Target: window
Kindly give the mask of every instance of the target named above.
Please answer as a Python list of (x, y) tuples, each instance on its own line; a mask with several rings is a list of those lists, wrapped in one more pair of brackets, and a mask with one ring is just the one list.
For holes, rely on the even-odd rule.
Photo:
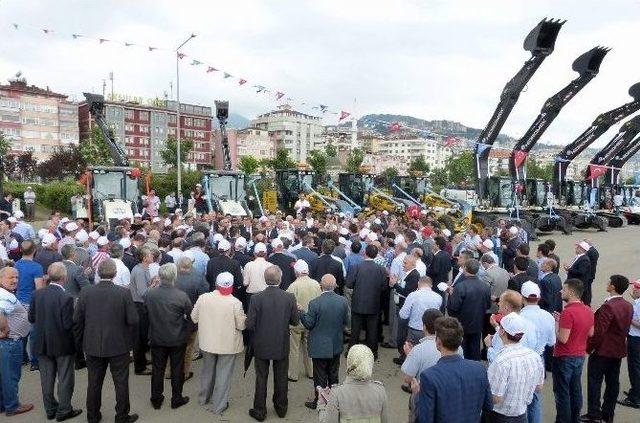
[(125, 124), (125, 131), (133, 132), (135, 129), (134, 130), (135, 126), (136, 125), (130, 124)]
[(133, 109), (126, 109), (125, 112), (125, 119), (134, 119), (134, 113)]
[(147, 111), (140, 111), (138, 112), (139, 120), (142, 121), (149, 121), (149, 112)]
[(139, 127), (141, 133), (145, 134), (149, 133), (149, 126), (141, 125)]
[(176, 124), (177, 120), (177, 118), (175, 114), (171, 114), (170, 116), (169, 114), (169, 123), (174, 124)]
[(183, 120), (183, 124), (186, 126), (193, 126), (193, 119), (191, 118), (186, 118), (186, 116)]

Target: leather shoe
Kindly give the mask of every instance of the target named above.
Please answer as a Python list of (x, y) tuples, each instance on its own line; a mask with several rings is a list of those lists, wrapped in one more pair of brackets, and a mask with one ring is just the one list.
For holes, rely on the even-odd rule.
[(315, 410), (317, 407), (317, 402), (314, 400), (310, 400), (305, 402), (305, 407), (309, 408), (310, 409)]
[(579, 421), (585, 423), (599, 423), (603, 421), (599, 418), (594, 418), (590, 415), (588, 413), (579, 417)]
[(621, 400), (617, 400), (617, 403), (623, 406), (629, 407), (633, 408), (638, 409), (640, 408), (640, 404), (630, 401), (628, 397), (625, 398)]
[(174, 409), (176, 409), (188, 403), (190, 399), (188, 396), (184, 396), (178, 400), (174, 401), (172, 400), (171, 408)]
[(296, 379), (288, 378), (288, 382), (297, 382), (298, 380)]
[(30, 371), (39, 371), (39, 365), (37, 364), (31, 364), (30, 369)]
[(274, 406), (277, 415), (278, 415), (279, 418), (285, 418), (287, 413), (287, 408), (283, 409), (275, 408)]
[(164, 396), (161, 396), (160, 398), (153, 400), (155, 399), (151, 399), (150, 401), (152, 405), (153, 408), (157, 410), (161, 408), (164, 400)]
[(33, 404), (20, 404), (17, 408), (12, 411), (7, 411), (6, 414), (8, 416), (12, 416), (22, 414), (30, 411), (33, 410), (34, 406)]
[(412, 393), (410, 385), (404, 384), (400, 386), (402, 391), (407, 393), (410, 394)]
[(136, 375), (151, 375), (152, 373), (153, 372), (149, 369), (144, 369), (144, 370), (139, 372), (135, 372)]
[(67, 420), (72, 419), (82, 414), (83, 410), (79, 409), (73, 409), (64, 415), (58, 416), (56, 419), (57, 422), (61, 422)]
[(132, 414), (128, 416), (127, 416), (124, 421), (126, 423), (132, 423), (138, 420), (139, 417), (138, 414)]
[(82, 360), (84, 361), (76, 362), (75, 365), (75, 370), (80, 370), (87, 367), (86, 365), (86, 361)]
[(404, 361), (405, 360), (399, 357), (395, 357), (394, 359), (393, 357), (393, 363), (397, 364), (398, 365), (402, 365)]
[(264, 421), (266, 417), (266, 416), (258, 414), (258, 412), (253, 409), (250, 409), (249, 411), (249, 415), (256, 420), (260, 422)]
[(55, 412), (51, 414), (47, 414), (47, 420), (52, 420), (56, 418), (56, 414)]

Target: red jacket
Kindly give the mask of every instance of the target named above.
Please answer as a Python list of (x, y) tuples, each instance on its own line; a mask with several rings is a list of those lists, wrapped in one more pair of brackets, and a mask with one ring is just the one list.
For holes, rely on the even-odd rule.
[(600, 356), (614, 358), (621, 358), (626, 357), (627, 350), (626, 345), (626, 340), (633, 316), (633, 306), (622, 297), (616, 297), (604, 302), (604, 304), (595, 312), (595, 321), (594, 336), (589, 339), (587, 349), (590, 354), (592, 352)]

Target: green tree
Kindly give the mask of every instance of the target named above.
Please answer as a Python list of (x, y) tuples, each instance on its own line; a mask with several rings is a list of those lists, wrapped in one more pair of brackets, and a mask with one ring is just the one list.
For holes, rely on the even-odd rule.
[(251, 155), (244, 155), (240, 156), (237, 168), (246, 175), (251, 175), (257, 172), (260, 166), (260, 161), (255, 157)]
[[(162, 159), (167, 165), (171, 167), (175, 167), (177, 162), (177, 139), (173, 137), (168, 137), (165, 148), (159, 153)], [(180, 154), (181, 164), (185, 163), (189, 154), (193, 148), (193, 141), (189, 140), (181, 140)]]
[(7, 139), (2, 131), (0, 131), (0, 154), (3, 158), (4, 157), (8, 154), (12, 147), (9, 139)]
[(86, 170), (87, 164), (80, 153), (79, 147), (75, 145), (69, 145), (69, 146), (57, 148), (46, 161), (41, 162), (38, 166), (36, 172), (44, 181), (61, 180), (67, 177), (75, 179), (79, 178), (82, 173)]
[(346, 168), (347, 172), (358, 173), (360, 170), (360, 168), (364, 160), (364, 151), (358, 148), (354, 148), (350, 153), (347, 159)]
[(281, 148), (276, 151), (275, 158), (269, 161), (269, 167), (274, 170), (296, 168), (296, 162), (289, 156), (289, 152), (286, 148)]
[(307, 162), (315, 172), (317, 178), (320, 183), (324, 182), (327, 174), (328, 158), (327, 154), (321, 150), (311, 150), (307, 156)]
[(408, 170), (410, 172), (414, 172), (425, 173), (429, 172), (430, 168), (428, 164), (426, 162), (424, 156), (420, 155), (412, 159), (410, 162)]
[(392, 180), (396, 178), (399, 174), (398, 170), (396, 168), (392, 167), (388, 167), (383, 170), (377, 177), (377, 179), (376, 183), (378, 183), (381, 185), (389, 185)]
[(553, 163), (547, 163), (541, 164), (536, 160), (531, 158), (527, 160), (526, 169), (527, 178), (540, 179), (551, 181), (553, 177)]
[(332, 158), (337, 156), (337, 150), (335, 146), (331, 144), (327, 144), (325, 147), (325, 153), (327, 156)]
[(33, 156), (33, 151), (24, 152), (17, 157), (16, 164), (17, 169), (19, 173), (19, 178), (23, 181), (27, 180), (31, 180), (35, 174), (38, 165), (37, 161)]
[(79, 145), (80, 153), (87, 164), (99, 166), (112, 165), (113, 161), (110, 150), (101, 130), (96, 126), (94, 125), (90, 138), (80, 140)]
[(440, 189), (445, 188), (449, 183), (449, 176), (447, 170), (444, 168), (435, 168), (430, 172), (430, 176), (429, 178), (434, 191), (440, 191)]
[(450, 182), (457, 185), (460, 184), (471, 184), (475, 179), (474, 156), (471, 151), (465, 151), (458, 155), (449, 157), (445, 166), (445, 170), (447, 171)]

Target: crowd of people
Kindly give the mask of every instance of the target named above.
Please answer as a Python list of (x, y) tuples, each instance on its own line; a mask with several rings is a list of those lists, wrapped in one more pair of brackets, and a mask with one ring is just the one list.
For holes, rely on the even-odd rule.
[[(267, 417), (267, 383), (271, 367), (274, 381), (273, 408), (279, 418), (287, 416), (290, 383), (309, 390), (308, 408), (317, 410), (320, 422), (542, 422), (542, 401), (555, 401), (556, 422), (613, 422), (616, 404), (640, 409), (640, 283), (618, 274), (605, 276), (608, 299), (593, 312), (590, 308), (599, 254), (589, 239), (576, 242), (575, 256), (562, 263), (551, 239), (532, 247), (529, 235), (518, 222), (497, 221), (496, 227), (472, 227), (455, 234), (428, 211), (412, 217), (379, 212), (370, 215), (314, 214), (302, 207), (294, 214), (235, 218), (193, 208), (186, 213), (172, 201), (172, 211), (160, 214), (157, 198), (152, 192), (147, 196), (145, 213), (109, 226), (52, 215), (46, 227), (36, 233), (18, 211), (0, 222), (0, 410), (10, 417), (35, 408), (18, 397), (22, 365), (40, 373), (43, 406), (49, 420), (66, 421), (83, 413), (73, 399), (75, 371), (87, 367), (86, 418), (91, 423), (101, 421), (102, 384), (109, 367), (115, 386), (116, 423), (137, 421), (129, 402), (130, 363), (136, 377), (150, 376), (150, 403), (155, 410), (164, 407), (164, 379), (170, 379), (172, 410), (190, 402), (183, 392), (184, 383), (194, 377), (199, 383), (198, 404), (217, 415), (237, 405), (229, 395), (236, 365), (255, 368), (255, 393), (249, 417), (261, 422)], [(402, 370), (398, 388), (376, 382), (373, 371), (381, 347), (398, 351), (393, 361)], [(402, 389), (408, 394), (408, 416), (389, 416), (387, 389)], [(620, 370), (626, 356), (631, 387), (620, 397)], [(585, 359), (588, 384), (586, 415), (583, 409), (581, 383)], [(552, 382), (554, 398), (542, 398), (542, 385)], [(346, 356), (346, 378), (340, 380), (340, 361)], [(203, 360), (196, 376), (192, 361)], [(558, 271), (563, 268), (568, 276), (562, 281)], [(633, 303), (622, 296), (630, 291)]]

